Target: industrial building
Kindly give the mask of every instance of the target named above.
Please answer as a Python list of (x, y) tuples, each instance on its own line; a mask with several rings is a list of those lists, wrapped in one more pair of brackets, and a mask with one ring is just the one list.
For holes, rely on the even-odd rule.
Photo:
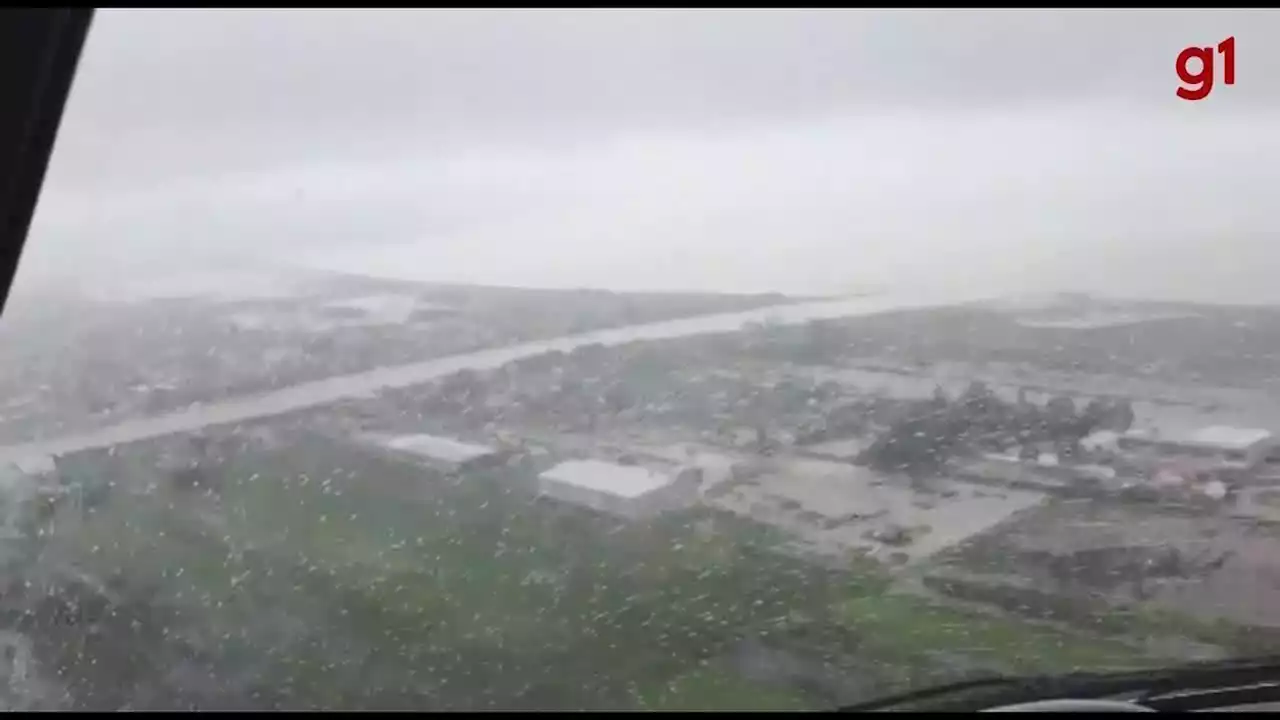
[(425, 434), (395, 436), (371, 435), (363, 436), (366, 441), (384, 451), (388, 451), (402, 457), (407, 457), (441, 472), (450, 473), (471, 471), (500, 464), (504, 455), (495, 448), (463, 442), (455, 439)]
[(623, 465), (596, 460), (575, 460), (563, 462), (539, 475), (539, 491), (541, 495), (601, 512), (631, 519), (650, 517), (666, 511), (685, 507), (697, 499), (702, 474), (695, 468), (687, 468), (671, 473), (663, 472), (635, 465)]
[(1272, 458), (1280, 448), (1280, 439), (1269, 430), (1223, 426), (1208, 426), (1184, 433), (1158, 435), (1139, 432), (1126, 433), (1120, 440), (1121, 447), (1130, 450), (1152, 452), (1164, 459), (1173, 458), (1184, 459), (1208, 470), (1219, 469), (1238, 471), (1254, 470)]

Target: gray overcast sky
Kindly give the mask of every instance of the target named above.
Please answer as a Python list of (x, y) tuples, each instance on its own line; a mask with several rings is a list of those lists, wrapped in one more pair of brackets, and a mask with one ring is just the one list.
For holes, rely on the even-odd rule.
[[(165, 264), (196, 264), (216, 255), (333, 266), (431, 279), (535, 285), (829, 292), (864, 286), (1021, 292), (1049, 288), (1279, 303), (1276, 194), (1280, 183), (1280, 17), (1275, 11), (1158, 12), (1154, 11), (187, 11), (100, 11), (88, 42), (23, 270), (27, 276), (119, 277), (126, 256), (138, 278)], [(1237, 38), (1237, 82), (1194, 104), (1175, 98), (1174, 56), (1186, 44), (1213, 45), (1230, 34)]]

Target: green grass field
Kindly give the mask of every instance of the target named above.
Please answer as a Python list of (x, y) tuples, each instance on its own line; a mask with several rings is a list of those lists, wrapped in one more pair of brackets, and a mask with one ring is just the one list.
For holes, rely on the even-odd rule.
[[(768, 550), (773, 535), (747, 523), (697, 512), (630, 526), (543, 506), (498, 473), (477, 476), (457, 485), (435, 483), (417, 468), (332, 450), (237, 457), (222, 469), (218, 522), (197, 522), (182, 499), (161, 493), (95, 515), (69, 544), (78, 561), (164, 584), (168, 600), (184, 607), (193, 627), (187, 634), (239, 653), (257, 653), (263, 677), (292, 708), (359, 709), (601, 708), (606, 709), (780, 709), (820, 707), (831, 700), (788, 685), (746, 681), (722, 659), (743, 638), (763, 638), (824, 657), (855, 656), (883, 690), (946, 680), (958, 657), (1008, 673), (1130, 666), (1144, 660), (1122, 643), (1001, 617), (976, 614), (890, 593), (884, 574), (869, 564), (835, 574)], [(425, 488), (413, 501), (384, 489), (415, 484)]]

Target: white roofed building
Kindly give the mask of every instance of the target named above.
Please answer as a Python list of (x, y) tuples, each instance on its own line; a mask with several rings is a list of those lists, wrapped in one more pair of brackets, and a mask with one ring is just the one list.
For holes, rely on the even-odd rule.
[(1139, 431), (1126, 433), (1120, 440), (1121, 448), (1141, 450), (1152, 450), (1164, 458), (1178, 458), (1205, 470), (1249, 471), (1258, 467), (1280, 448), (1280, 439), (1269, 430), (1215, 425), (1180, 433), (1158, 434)]
[(444, 472), (466, 471), (494, 465), (501, 461), (502, 453), (492, 447), (467, 443), (455, 439), (425, 434), (396, 436), (365, 436), (366, 441), (382, 449), (402, 456), (406, 456)]
[(662, 512), (687, 506), (697, 499), (702, 474), (694, 468), (686, 468), (672, 474), (634, 465), (623, 465), (596, 460), (573, 460), (564, 462), (539, 475), (539, 492), (543, 496), (593, 509), (597, 511), (632, 519), (651, 517)]
[(1204, 447), (1219, 448), (1229, 450), (1246, 451), (1258, 447), (1272, 440), (1273, 434), (1268, 430), (1253, 428), (1241, 428), (1226, 426), (1210, 426), (1196, 430), (1188, 435), (1186, 442)]

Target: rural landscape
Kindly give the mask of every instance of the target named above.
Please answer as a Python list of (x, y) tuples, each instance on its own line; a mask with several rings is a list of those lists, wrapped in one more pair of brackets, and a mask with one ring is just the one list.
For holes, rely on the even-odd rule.
[(1280, 309), (1123, 301), (1071, 295), (947, 302), (865, 295), (838, 298), (513, 289), (413, 283), (327, 275), (269, 283), (272, 293), (223, 292), (143, 299), (16, 297), (0, 323), (0, 700), (8, 710), (167, 710), (824, 709), (962, 678), (1143, 667), (1280, 650)]

